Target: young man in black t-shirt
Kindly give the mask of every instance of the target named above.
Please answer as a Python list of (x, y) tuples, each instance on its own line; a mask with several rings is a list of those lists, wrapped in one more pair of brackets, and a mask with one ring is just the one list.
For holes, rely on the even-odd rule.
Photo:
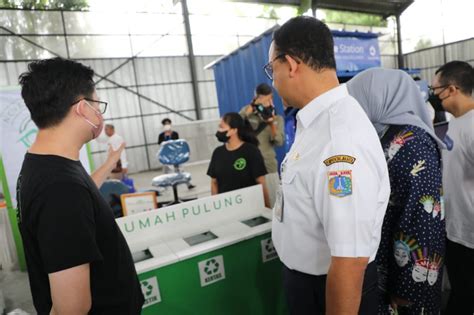
[(172, 130), (172, 123), (170, 119), (166, 118), (162, 120), (163, 130), (159, 135), (158, 140), (158, 145), (159, 145), (163, 142), (171, 140), (175, 140), (179, 139), (179, 134), (175, 131)]
[(33, 301), (38, 314), (140, 314), (143, 303), (143, 297), (129, 248), (115, 221), (112, 210), (100, 194), (98, 189), (117, 163), (124, 146), (115, 151), (111, 148), (105, 164), (89, 176), (79, 161), (79, 150), (87, 142), (97, 137), (103, 128), (103, 116), (107, 103), (99, 101), (94, 88), (93, 70), (79, 63), (59, 58), (30, 62), (27, 73), (21, 74), (22, 96), (39, 130), (36, 140), (26, 155), (17, 184), (17, 193), (19, 226), (23, 241)]

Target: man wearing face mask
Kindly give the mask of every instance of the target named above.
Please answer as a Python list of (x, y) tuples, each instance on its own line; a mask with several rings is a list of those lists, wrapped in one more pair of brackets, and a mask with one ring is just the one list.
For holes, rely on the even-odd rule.
[(474, 314), (474, 201), (473, 197), (474, 187), (474, 101), (472, 94), (474, 87), (474, 69), (470, 64), (460, 61), (452, 61), (439, 68), (432, 81), (430, 101), (435, 107), (441, 108), (452, 114), (455, 118), (450, 120), (447, 134), (444, 140), (448, 150), (443, 150), (443, 176), (444, 198), (446, 213), (446, 228), (447, 232), (446, 255), (446, 264), (451, 286), (451, 291), (446, 314)]
[(265, 176), (267, 185), (269, 191), (270, 205), (274, 204), (279, 181), (278, 168), (278, 163), (276, 157), (275, 148), (284, 144), (285, 137), (284, 132), (284, 120), (280, 115), (276, 115), (273, 100), (272, 88), (267, 83), (261, 83), (256, 87), (255, 96), (250, 104), (242, 108), (240, 112), (241, 116), (249, 122), (256, 135), (259, 142), (259, 149), (263, 157), (268, 174)]
[(115, 151), (111, 147), (106, 162), (89, 177), (79, 160), (79, 151), (84, 144), (98, 137), (104, 126), (102, 114), (106, 111), (107, 103), (99, 100), (95, 90), (93, 79), (94, 70), (76, 62), (59, 58), (30, 62), (27, 71), (20, 76), (21, 92), (32, 119), (39, 128), (36, 140), (26, 154), (17, 184), (18, 220), (24, 247), (33, 301), (38, 314), (140, 314), (144, 300), (129, 248), (116, 222), (111, 208), (101, 195), (98, 189), (119, 160), (124, 144)]
[(172, 130), (172, 123), (170, 119), (166, 118), (162, 120), (163, 131), (159, 135), (158, 142), (159, 146), (162, 142), (171, 140), (175, 140), (179, 139), (179, 134), (175, 131)]

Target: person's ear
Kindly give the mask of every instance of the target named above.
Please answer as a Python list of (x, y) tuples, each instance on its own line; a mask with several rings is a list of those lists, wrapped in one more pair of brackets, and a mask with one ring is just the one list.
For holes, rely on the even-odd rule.
[(74, 111), (77, 115), (82, 116), (84, 116), (83, 111), (83, 102), (82, 100), (78, 102), (76, 102), (78, 103), (74, 105)]
[(227, 135), (230, 137), (236, 134), (237, 134), (238, 130), (237, 128), (232, 128), (230, 129), (229, 130), (229, 131)]
[(290, 78), (296, 77), (295, 76), (296, 74), (300, 65), (300, 62), (288, 55), (285, 55), (285, 58), (289, 66), (289, 74)]
[(459, 89), (453, 85), (451, 85), (448, 87), (449, 95), (454, 96), (456, 96), (458, 92)]

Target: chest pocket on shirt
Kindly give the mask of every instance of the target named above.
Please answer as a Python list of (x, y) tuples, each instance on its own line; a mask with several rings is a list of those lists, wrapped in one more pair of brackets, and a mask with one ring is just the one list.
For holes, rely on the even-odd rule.
[(286, 184), (288, 185), (293, 183), (296, 176), (296, 171), (286, 170), (282, 175), (282, 183)]

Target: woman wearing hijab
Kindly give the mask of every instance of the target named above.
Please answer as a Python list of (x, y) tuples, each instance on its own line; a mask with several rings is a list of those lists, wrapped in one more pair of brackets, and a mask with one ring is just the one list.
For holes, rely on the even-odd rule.
[(440, 314), (442, 271), (445, 248), (445, 228), (440, 151), (445, 146), (435, 135), (426, 106), (417, 86), (410, 76), (402, 71), (376, 68), (362, 72), (346, 83), (350, 94), (360, 103), (379, 134), (388, 165), (391, 188), (391, 196), (382, 229), (382, 237), (376, 259), (379, 278), (379, 286), (382, 292), (379, 307), (379, 314), (408, 314), (415, 315)]

